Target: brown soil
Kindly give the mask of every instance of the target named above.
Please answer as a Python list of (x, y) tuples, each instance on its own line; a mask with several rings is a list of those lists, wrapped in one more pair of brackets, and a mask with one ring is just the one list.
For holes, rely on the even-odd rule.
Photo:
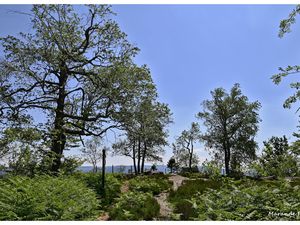
[[(163, 192), (159, 194), (159, 195), (155, 197), (160, 206), (160, 217), (157, 219), (162, 220), (169, 220), (173, 210), (170, 204), (167, 200), (169, 193), (167, 192)], [(177, 190), (183, 183), (183, 181), (188, 179), (188, 178), (178, 175), (173, 175), (169, 177), (169, 180), (173, 182), (173, 186), (172, 188), (173, 190)]]

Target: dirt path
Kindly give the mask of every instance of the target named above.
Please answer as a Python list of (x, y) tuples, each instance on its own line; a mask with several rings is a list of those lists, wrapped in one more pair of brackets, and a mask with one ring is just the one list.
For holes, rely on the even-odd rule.
[(172, 175), (174, 176), (170, 176), (169, 179), (169, 180), (173, 182), (173, 190), (175, 191), (177, 190), (179, 186), (181, 186), (184, 180), (188, 180), (189, 178), (178, 175)]
[[(168, 192), (163, 192), (156, 196), (155, 198), (159, 204), (160, 206), (160, 217), (157, 219), (162, 220), (169, 220), (171, 215), (173, 211), (172, 207), (168, 201), (167, 199), (169, 194)], [(173, 175), (169, 177), (169, 180), (173, 182), (173, 186), (172, 189), (176, 191), (182, 184), (184, 180), (187, 180), (188, 178), (178, 175)]]

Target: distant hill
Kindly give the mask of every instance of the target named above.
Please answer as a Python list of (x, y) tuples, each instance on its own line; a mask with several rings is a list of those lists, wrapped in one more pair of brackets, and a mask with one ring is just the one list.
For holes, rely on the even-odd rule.
[[(106, 166), (105, 171), (108, 173), (112, 173), (112, 169), (114, 173), (128, 173), (132, 170), (134, 170), (134, 167), (132, 166), (124, 165), (117, 165), (115, 166)], [(165, 173), (167, 173), (169, 170), (166, 165), (157, 165), (157, 171)], [(91, 166), (81, 166), (77, 169), (83, 172), (87, 172), (92, 171), (93, 167)], [(151, 169), (151, 165), (145, 165), (145, 170), (147, 171)], [(98, 170), (101, 171), (101, 169), (99, 166)]]

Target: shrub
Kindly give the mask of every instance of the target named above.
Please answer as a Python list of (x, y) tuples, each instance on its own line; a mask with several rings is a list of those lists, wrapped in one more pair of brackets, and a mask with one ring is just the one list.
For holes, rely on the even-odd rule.
[(143, 193), (149, 192), (153, 193), (155, 195), (159, 194), (161, 192), (170, 188), (171, 187), (171, 183), (164, 177), (154, 176), (149, 177), (145, 176), (139, 176), (134, 178), (129, 181), (129, 189), (132, 191), (145, 192)]
[(98, 203), (95, 192), (87, 188), (85, 184), (73, 178), (67, 177), (60, 177), (40, 176), (33, 178), (15, 176), (7, 178), (0, 181), (0, 220), (84, 220), (93, 219), (93, 218), (97, 212)]
[(221, 173), (221, 166), (215, 161), (209, 161), (205, 160), (202, 165), (203, 171), (203, 173), (211, 179), (216, 180), (220, 180), (222, 176)]
[(211, 189), (202, 194), (200, 193), (193, 197), (190, 201), (197, 213), (197, 217), (193, 219), (208, 220), (283, 220), (300, 220), (300, 215), (298, 214), (300, 203), (300, 190), (299, 186), (292, 187), (288, 182), (281, 182), (281, 184), (273, 185), (259, 185), (252, 181), (245, 182), (238, 187), (234, 183), (229, 181), (227, 184), (218, 190)]
[(179, 219), (182, 220), (188, 220), (190, 218), (197, 217), (197, 213), (191, 202), (192, 201), (190, 201), (186, 199), (179, 199), (177, 203), (176, 201), (174, 212), (176, 215), (176, 213), (179, 214)]
[(184, 172), (186, 173), (180, 173), (180, 175), (185, 177), (193, 179), (202, 178), (208, 178), (208, 175), (204, 173), (200, 172), (193, 173), (189, 172)]
[(114, 220), (151, 220), (159, 215), (160, 206), (150, 193), (131, 192), (127, 192), (122, 195), (119, 199), (110, 213), (110, 217)]

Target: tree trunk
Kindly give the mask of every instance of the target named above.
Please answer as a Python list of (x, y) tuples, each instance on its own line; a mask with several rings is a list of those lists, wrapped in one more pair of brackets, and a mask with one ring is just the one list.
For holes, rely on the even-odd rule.
[(136, 159), (136, 148), (134, 147), (136, 147), (135, 143), (136, 143), (134, 140), (133, 147), (133, 159), (134, 171), (137, 176), (137, 174)]
[(140, 169), (140, 164), (141, 154), (140, 156), (141, 151), (140, 153), (141, 147), (141, 142), (139, 137), (138, 144), (138, 163), (137, 168), (138, 166), (137, 171), (138, 169), (138, 174), (139, 174), (141, 170)]
[(106, 151), (104, 148), (102, 151), (102, 188), (103, 194), (105, 197), (105, 177), (106, 161)]
[(53, 173), (57, 173), (61, 165), (61, 158), (65, 147), (66, 141), (66, 136), (63, 129), (64, 123), (64, 118), (65, 96), (65, 88), (67, 80), (68, 75), (67, 74), (67, 68), (63, 65), (61, 68), (59, 80), (59, 89), (58, 98), (56, 102), (57, 106), (55, 111), (54, 128), (52, 135), (52, 143), (51, 150), (54, 154), (54, 158), (51, 169)]
[(230, 160), (230, 150), (226, 149), (225, 152), (225, 170), (226, 176), (229, 176), (230, 174), (230, 170), (229, 166)]
[(96, 173), (97, 171), (96, 165), (95, 162), (92, 163), (93, 167), (93, 173)]
[(193, 140), (191, 140), (191, 150), (189, 152), (189, 169), (191, 173), (192, 171), (192, 164), (193, 150)]
[(144, 148), (142, 156), (142, 161), (141, 172), (144, 173), (144, 165), (146, 152), (147, 150), (147, 146), (145, 140), (144, 143)]

